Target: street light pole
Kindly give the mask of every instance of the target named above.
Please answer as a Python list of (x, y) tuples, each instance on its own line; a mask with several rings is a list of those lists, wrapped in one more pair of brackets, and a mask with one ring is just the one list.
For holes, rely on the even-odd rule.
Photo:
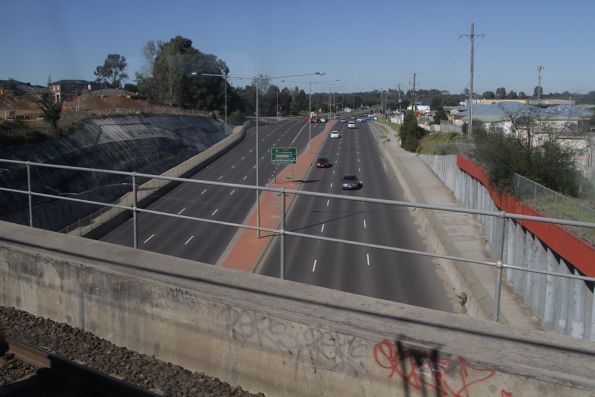
[[(255, 161), (256, 179), (256, 197), (257, 229), (257, 235), (260, 239), (260, 204), (259, 199), (260, 193), (258, 189), (259, 185), (259, 147), (258, 143), (259, 139), (259, 80), (263, 79), (259, 77), (228, 76), (227, 74), (218, 74), (202, 73), (203, 76), (220, 77), (226, 79), (231, 78), (243, 80), (252, 80), (255, 82), (256, 94), (256, 104), (255, 102), (256, 110), (256, 121), (255, 134), (256, 140), (255, 145), (256, 163)], [(319, 75), (324, 75), (324, 73), (317, 72), (315, 73), (269, 77), (267, 78), (273, 79), (308, 76)], [(193, 75), (197, 74), (193, 71)]]
[(225, 134), (227, 137), (228, 133), (228, 126), (227, 117), (228, 113), (227, 102), (227, 77), (225, 77), (224, 80), (224, 103), (225, 123)]
[[(255, 129), (256, 137), (256, 143), (255, 147), (256, 159), (256, 186), (259, 187), (259, 165), (258, 167), (259, 159), (259, 144), (258, 146), (259, 138), (259, 80), (257, 77), (255, 80), (256, 102), (255, 101), (256, 110), (256, 131)], [(257, 188), (256, 191), (256, 200), (257, 228), (257, 237), (260, 238), (260, 204), (259, 200), (260, 192)]]

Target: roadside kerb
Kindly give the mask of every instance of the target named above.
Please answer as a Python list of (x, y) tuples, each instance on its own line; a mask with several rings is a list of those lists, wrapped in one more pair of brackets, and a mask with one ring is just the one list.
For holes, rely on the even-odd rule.
[[(227, 252), (223, 255), (219, 262), (223, 267), (249, 272), (253, 272), (266, 251), (269, 243), (275, 240), (271, 239), (277, 235), (261, 235), (259, 239), (257, 230), (247, 229), (240, 229), (236, 234)], [(299, 156), (295, 165), (286, 167), (277, 175), (276, 179), (266, 186), (278, 188), (287, 187), (288, 183), (294, 188), (301, 188), (302, 181), (309, 171), (314, 159), (322, 146), (330, 129), (336, 124), (333, 119), (327, 123), (323, 132), (314, 137), (310, 143), (310, 152), (306, 151)], [(278, 228), (280, 223), (280, 200), (277, 193), (264, 191), (261, 195), (260, 214), (262, 227)], [(256, 226), (256, 212), (254, 207), (243, 224)], [(289, 211), (294, 201), (294, 195), (287, 195), (286, 200), (286, 210)]]

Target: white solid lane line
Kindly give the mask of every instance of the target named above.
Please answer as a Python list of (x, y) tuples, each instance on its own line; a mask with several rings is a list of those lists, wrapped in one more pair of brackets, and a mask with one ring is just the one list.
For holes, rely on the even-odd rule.
[(180, 215), (185, 211), (186, 207), (185, 207), (179, 211), (178, 214), (179, 215)]
[(325, 224), (323, 224), (321, 228), (321, 233), (325, 232), (324, 231)]
[(367, 265), (370, 266), (370, 260), (369, 253), (366, 253), (367, 261)]
[(144, 241), (144, 245), (145, 244), (152, 239), (155, 235), (156, 234), (152, 234), (151, 236)]
[(211, 215), (212, 216), (214, 216), (218, 211), (218, 209), (215, 209)]
[(313, 265), (312, 272), (315, 272), (317, 261), (317, 259), (315, 259)]
[(236, 190), (234, 188), (230, 193), (230, 195), (233, 195), (234, 194)]
[(192, 235), (185, 243), (184, 245), (187, 245), (194, 237), (194, 235)]
[(205, 195), (203, 194), (207, 192), (207, 189), (204, 189), (201, 193), (201, 195)]

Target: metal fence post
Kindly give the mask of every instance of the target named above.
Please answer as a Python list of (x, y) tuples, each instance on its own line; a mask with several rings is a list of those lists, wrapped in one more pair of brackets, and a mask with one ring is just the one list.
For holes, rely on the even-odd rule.
[(138, 228), (137, 221), (138, 223), (137, 214), (137, 195), (136, 176), (136, 172), (132, 172), (132, 176), (133, 210), (133, 246), (135, 249), (138, 248)]
[(499, 213), (498, 224), (500, 235), (498, 250), (498, 259), (496, 263), (497, 273), (496, 279), (495, 296), (495, 303), (493, 317), (493, 321), (499, 322), (500, 313), (501, 293), (502, 283), (503, 265), (503, 261), (505, 245), (506, 221), (506, 212), (500, 211)]
[(26, 165), (27, 174), (28, 194), (29, 217), (29, 226), (33, 227), (33, 223), (32, 204), (32, 196), (31, 183), (31, 179), (30, 162), (28, 161)]
[(285, 188), (283, 188), (281, 194), (281, 226), (280, 249), (280, 278), (285, 280), (285, 223), (286, 213), (285, 209), (286, 201), (286, 197)]

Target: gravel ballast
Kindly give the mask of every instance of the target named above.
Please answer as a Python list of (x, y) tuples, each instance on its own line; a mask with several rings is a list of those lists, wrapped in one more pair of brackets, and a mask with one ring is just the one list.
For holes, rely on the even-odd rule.
[[(125, 348), (119, 347), (88, 332), (46, 319), (33, 316), (26, 312), (7, 307), (0, 306), (0, 333), (19, 341), (39, 348), (71, 360), (82, 362), (91, 368), (108, 375), (116, 376), (126, 382), (148, 390), (154, 391), (165, 396), (223, 396), (236, 397), (265, 396), (261, 393), (255, 394), (245, 391), (239, 386), (230, 384), (204, 374), (190, 371), (176, 365), (159, 360), (153, 357), (131, 351)], [(0, 387), (21, 378), (35, 369), (25, 364), (11, 363), (7, 365), (0, 365)]]

